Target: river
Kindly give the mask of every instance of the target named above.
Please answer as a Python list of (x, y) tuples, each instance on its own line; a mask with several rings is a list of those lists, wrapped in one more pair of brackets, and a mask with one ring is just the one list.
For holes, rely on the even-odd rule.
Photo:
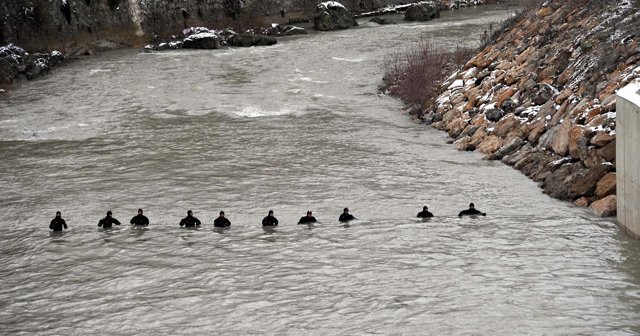
[[(611, 220), (595, 218), (590, 212), (545, 196), (532, 181), (502, 163), (483, 160), (479, 154), (455, 151), (444, 134), (412, 121), (397, 100), (375, 94), (382, 75), (381, 61), (392, 50), (408, 46), (427, 34), (446, 46), (474, 43), (490, 23), (505, 19), (511, 10), (496, 6), (443, 13), (442, 18), (430, 22), (380, 26), (365, 24), (357, 29), (283, 39), (275, 46), (261, 48), (143, 53), (133, 49), (109, 52), (74, 62), (51, 75), (18, 88), (0, 103), (0, 226), (0, 333), (6, 335), (635, 335), (640, 334), (640, 244), (628, 238)], [(117, 227), (106, 231), (95, 226), (108, 209), (125, 224), (142, 207), (152, 223), (148, 228)], [(60, 209), (70, 228), (63, 235), (49, 233), (47, 224)], [(193, 231), (177, 226), (189, 208), (204, 224)], [(232, 222), (231, 230), (215, 232), (211, 223), (221, 209)], [(472, 201), (488, 216), (474, 219), (455, 216)], [(262, 230), (260, 220), (272, 208), (281, 225), (275, 230)], [(295, 222), (310, 209), (322, 224), (299, 227)], [(346, 206), (359, 220), (343, 225), (336, 219)], [(426, 204), (436, 217), (424, 222), (413, 217)]]

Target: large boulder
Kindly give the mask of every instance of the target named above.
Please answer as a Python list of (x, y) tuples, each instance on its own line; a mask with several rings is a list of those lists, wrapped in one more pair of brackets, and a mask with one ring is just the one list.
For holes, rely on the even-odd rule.
[(380, 25), (395, 24), (396, 24), (396, 22), (390, 19), (385, 18), (380, 16), (378, 16), (369, 20), (369, 22), (372, 22)]
[(616, 193), (616, 186), (617, 180), (615, 172), (611, 172), (606, 175), (597, 183), (596, 187), (595, 196), (598, 198), (603, 198), (609, 195)]
[(273, 24), (263, 32), (264, 35), (273, 36), (283, 36), (300, 35), (304, 35), (309, 33), (303, 28), (297, 26), (289, 25)]
[(273, 45), (277, 43), (276, 39), (272, 37), (264, 35), (248, 34), (238, 34), (230, 37), (227, 43), (231, 46), (242, 47), (262, 46), (266, 46)]
[(356, 26), (358, 26), (358, 24), (352, 13), (344, 6), (340, 3), (335, 1), (326, 1), (328, 2), (323, 2), (317, 5), (314, 20), (314, 29), (322, 31), (327, 31), (345, 29)]
[(404, 20), (407, 21), (427, 21), (431, 20), (440, 16), (440, 7), (433, 2), (429, 1), (422, 1), (409, 7), (405, 13)]
[(9, 83), (20, 74), (19, 73), (24, 71), (27, 67), (26, 60), (27, 53), (23, 49), (12, 44), (7, 45), (9, 46), (0, 46), (0, 83)]
[(574, 198), (570, 196), (568, 190), (575, 179), (575, 175), (581, 170), (581, 166), (578, 164), (564, 164), (545, 178), (541, 185), (545, 193), (546, 193), (552, 197), (564, 200), (573, 200)]
[(569, 198), (574, 199), (584, 196), (589, 197), (594, 195), (596, 190), (597, 184), (602, 178), (610, 172), (613, 168), (608, 165), (599, 165), (589, 169), (581, 170), (578, 174), (574, 175), (574, 179), (572, 184), (569, 188), (567, 194)]
[(617, 213), (617, 195), (610, 195), (602, 199), (594, 202), (593, 202), (590, 207), (598, 216), (604, 217), (615, 216)]
[(505, 145), (490, 156), (489, 157), (490, 160), (500, 160), (504, 157), (508, 155), (510, 155), (514, 153), (522, 147), (526, 143), (521, 138), (517, 137), (510, 142)]
[(184, 49), (220, 49), (220, 37), (216, 34), (212, 32), (203, 32), (201, 33), (193, 34), (184, 39), (183, 44)]
[(31, 80), (36, 78), (49, 72), (50, 69), (48, 60), (45, 58), (36, 58), (34, 62), (29, 62), (27, 67), (24, 73), (27, 79)]

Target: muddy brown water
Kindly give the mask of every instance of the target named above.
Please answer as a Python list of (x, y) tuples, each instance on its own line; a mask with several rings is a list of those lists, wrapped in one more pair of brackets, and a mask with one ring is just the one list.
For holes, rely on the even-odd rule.
[[(41, 80), (22, 86), (0, 102), (0, 207), (2, 230), (0, 237), (0, 333), (8, 335), (182, 335), (205, 334), (244, 335), (634, 335), (639, 333), (640, 301), (639, 247), (610, 221), (543, 195), (535, 184), (515, 170), (472, 153), (458, 152), (446, 142), (446, 135), (411, 121), (396, 100), (375, 94), (382, 75), (380, 61), (392, 50), (416, 43), (422, 35), (432, 36), (446, 46), (474, 43), (490, 23), (505, 19), (511, 9), (494, 6), (447, 13), (433, 22), (378, 26), (364, 24), (357, 29), (280, 40), (277, 46), (263, 48), (147, 53), (129, 50), (106, 53), (74, 63)], [(131, 228), (126, 225), (105, 232), (97, 228), (98, 219), (109, 209), (124, 223), (141, 207), (152, 221), (148, 228)], [(56, 210), (61, 210), (71, 228), (62, 235), (50, 234), (46, 226)], [(177, 224), (189, 208), (205, 223), (197, 230), (180, 229)], [(220, 209), (225, 211), (233, 226), (229, 231), (214, 232), (211, 223)], [(281, 223), (277, 230), (263, 231), (259, 221), (272, 208)], [(454, 216), (471, 201), (488, 216), (474, 219)], [(311, 227), (295, 225), (309, 208), (322, 223)], [(336, 220), (345, 205), (360, 219), (345, 225)], [(427, 222), (413, 218), (425, 203), (436, 216)]]

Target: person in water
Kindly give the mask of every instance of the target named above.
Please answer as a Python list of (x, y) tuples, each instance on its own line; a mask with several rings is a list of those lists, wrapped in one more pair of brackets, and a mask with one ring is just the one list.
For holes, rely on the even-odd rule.
[(486, 213), (484, 213), (476, 209), (475, 208), (474, 203), (470, 203), (469, 205), (469, 209), (464, 210), (459, 213), (458, 215), (459, 217), (467, 215), (479, 215), (486, 216)]
[(312, 211), (307, 211), (306, 216), (300, 218), (298, 224), (308, 224), (317, 222), (316, 218), (312, 216)]
[(50, 223), (49, 228), (54, 231), (61, 231), (64, 229), (62, 228), (67, 229), (68, 227), (64, 219), (62, 219), (60, 210), (59, 212), (58, 210), (55, 217)]
[(189, 227), (200, 226), (201, 222), (197, 218), (193, 216), (192, 211), (193, 210), (188, 210), (187, 213), (187, 217), (183, 218), (180, 222), (179, 224), (180, 226)]
[(342, 222), (347, 222), (352, 220), (356, 218), (353, 215), (349, 214), (349, 210), (348, 208), (344, 208), (343, 212), (339, 217), (339, 221)]
[(424, 206), (422, 211), (417, 214), (417, 217), (420, 218), (426, 218), (433, 217), (433, 215), (432, 213), (428, 211), (428, 207), (426, 206)]
[(122, 224), (116, 219), (112, 217), (112, 212), (110, 211), (108, 211), (105, 218), (101, 219), (98, 224), (98, 227), (109, 228), (111, 228), (113, 224), (120, 225)]
[(231, 226), (231, 222), (225, 216), (224, 211), (220, 211), (219, 216), (219, 217), (214, 220), (214, 227), (229, 227)]
[(278, 221), (277, 218), (274, 217), (274, 211), (270, 209), (267, 216), (263, 218), (262, 223), (263, 226), (276, 226), (278, 225)]
[(137, 225), (141, 225), (145, 226), (149, 225), (149, 221), (147, 217), (143, 215), (143, 211), (142, 209), (138, 209), (138, 214), (135, 216), (130, 220), (130, 224)]

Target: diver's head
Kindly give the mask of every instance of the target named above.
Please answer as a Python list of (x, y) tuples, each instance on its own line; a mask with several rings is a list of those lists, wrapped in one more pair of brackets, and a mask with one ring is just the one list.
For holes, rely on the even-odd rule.
[(112, 211), (108, 210), (110, 211), (107, 211), (106, 215), (108, 216), (106, 217), (111, 217), (112, 215)]
[(275, 213), (274, 212), (273, 210), (269, 210), (268, 215), (272, 215), (271, 216)]
[(192, 216), (192, 210), (188, 210), (187, 213), (188, 216)]
[(348, 214), (349, 213), (349, 209), (348, 208), (344, 208), (343, 213)]
[(56, 212), (56, 217), (59, 218), (61, 217), (61, 212), (59, 211)]
[(142, 209), (138, 209), (138, 215), (142, 215), (143, 214), (143, 210)]
[(469, 206), (470, 209), (474, 209), (475, 208), (474, 203), (470, 203)]

